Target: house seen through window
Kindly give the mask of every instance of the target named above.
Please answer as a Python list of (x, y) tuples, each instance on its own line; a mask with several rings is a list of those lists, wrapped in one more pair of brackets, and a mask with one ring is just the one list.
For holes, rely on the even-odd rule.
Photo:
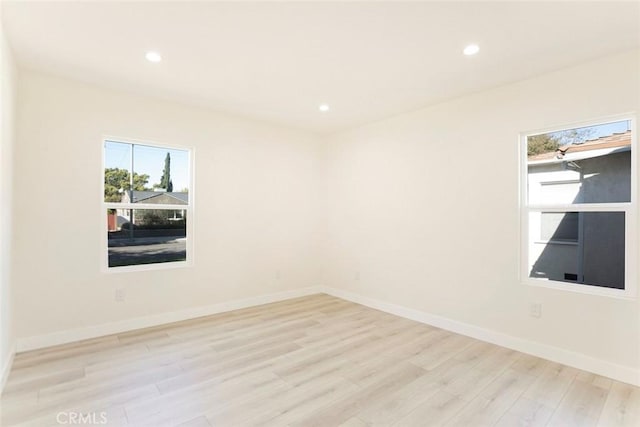
[(632, 206), (632, 120), (622, 120), (609, 123), (526, 136), (526, 186), (523, 203), (525, 207), (523, 222), (525, 226), (526, 277), (532, 280), (620, 290), (624, 291), (627, 286), (627, 240), (633, 238), (630, 230), (629, 217)]
[(152, 264), (184, 262), (189, 260), (187, 222), (190, 218), (190, 154), (188, 150), (154, 146), (118, 141), (104, 140), (104, 205), (106, 214), (107, 240), (107, 267), (121, 267)]

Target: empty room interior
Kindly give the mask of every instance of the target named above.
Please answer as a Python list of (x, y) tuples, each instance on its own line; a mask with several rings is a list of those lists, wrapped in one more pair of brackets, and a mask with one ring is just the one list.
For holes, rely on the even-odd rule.
[(640, 108), (640, 3), (636, 1), (247, 2), (241, 1), (26, 1), (0, 1), (0, 425), (41, 427), (73, 425), (204, 427), (211, 426), (473, 426), (640, 426), (640, 363), (638, 119)]

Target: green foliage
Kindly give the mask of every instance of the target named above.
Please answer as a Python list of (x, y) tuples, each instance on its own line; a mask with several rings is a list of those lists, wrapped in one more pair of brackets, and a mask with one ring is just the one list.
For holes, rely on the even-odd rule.
[[(133, 227), (134, 231), (137, 230), (186, 230), (186, 225), (185, 220), (176, 220), (176, 221), (157, 223), (134, 224)], [(121, 230), (128, 231), (131, 229), (131, 225), (128, 221), (122, 225)]]
[(170, 175), (170, 165), (171, 161), (170, 157), (170, 153), (167, 152), (165, 159), (164, 170), (160, 182), (159, 187), (166, 189), (167, 192), (173, 192), (173, 186), (172, 181)]
[(529, 136), (527, 139), (527, 155), (531, 156), (545, 153), (554, 152), (561, 146), (557, 138), (550, 134), (541, 134), (539, 135)]
[[(136, 223), (135, 227), (140, 229), (169, 228), (185, 228), (185, 218), (181, 218), (182, 212), (181, 210), (146, 209), (142, 210), (136, 211)], [(180, 218), (182, 219), (174, 219), (176, 218)]]
[(554, 152), (560, 147), (565, 145), (579, 143), (583, 142), (591, 137), (595, 131), (593, 128), (581, 128), (579, 129), (570, 129), (551, 133), (529, 136), (527, 140), (527, 152), (528, 156), (531, 156), (545, 153)]
[[(122, 198), (122, 194), (120, 190), (131, 190), (129, 170), (117, 168), (106, 168), (104, 176), (104, 192), (105, 202), (120, 202)], [(150, 176), (146, 174), (140, 174), (134, 173), (133, 178), (133, 191), (147, 191), (150, 189), (146, 187)]]

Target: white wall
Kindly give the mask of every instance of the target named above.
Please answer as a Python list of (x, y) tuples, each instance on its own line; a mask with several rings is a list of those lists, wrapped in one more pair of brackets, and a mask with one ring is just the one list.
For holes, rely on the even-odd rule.
[(11, 269), (12, 261), (11, 257), (12, 221), (12, 162), (14, 139), (15, 67), (10, 49), (3, 33), (0, 28), (0, 147), (0, 393), (6, 379), (15, 344), (15, 337), (13, 327), (11, 281)]
[[(374, 299), (396, 304), (599, 360), (631, 372), (640, 368), (640, 329), (638, 301), (620, 300), (527, 286), (519, 283), (519, 206), (518, 133), (640, 110), (640, 85), (639, 52), (629, 52), (462, 98), (364, 126), (331, 137), (328, 150), (328, 248), (327, 285)], [(531, 302), (542, 302), (542, 319), (535, 319), (528, 315)]]
[[(322, 141), (312, 134), (104, 89), (21, 69), (19, 81), (18, 120), (18, 144), (15, 151), (15, 241), (14, 251), (16, 332), (21, 339), (204, 306), (317, 285), (320, 278), (320, 236), (324, 211)], [(195, 230), (194, 267), (131, 273), (104, 273), (100, 271), (101, 249), (105, 244), (101, 239), (101, 228), (106, 225), (101, 200), (102, 166), (101, 162), (102, 138), (104, 134), (190, 146), (195, 149), (195, 210), (193, 218)], [(119, 287), (126, 289), (127, 299), (123, 304), (115, 302), (114, 293)]]

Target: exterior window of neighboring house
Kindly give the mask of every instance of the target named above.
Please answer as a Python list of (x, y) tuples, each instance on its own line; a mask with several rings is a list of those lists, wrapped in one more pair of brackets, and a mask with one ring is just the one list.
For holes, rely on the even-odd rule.
[(635, 121), (628, 116), (618, 120), (602, 122), (583, 127), (527, 134), (522, 137), (523, 151), (522, 157), (522, 225), (522, 275), (526, 283), (610, 296), (635, 297), (635, 265), (636, 237), (635, 232), (636, 216), (635, 185), (637, 181), (634, 156), (635, 142)]
[(120, 271), (150, 269), (165, 266), (189, 265), (192, 256), (191, 235), (192, 207), (193, 203), (191, 165), (191, 153), (188, 149), (158, 146), (114, 139), (104, 139), (103, 187), (103, 204), (106, 220), (104, 268)]

